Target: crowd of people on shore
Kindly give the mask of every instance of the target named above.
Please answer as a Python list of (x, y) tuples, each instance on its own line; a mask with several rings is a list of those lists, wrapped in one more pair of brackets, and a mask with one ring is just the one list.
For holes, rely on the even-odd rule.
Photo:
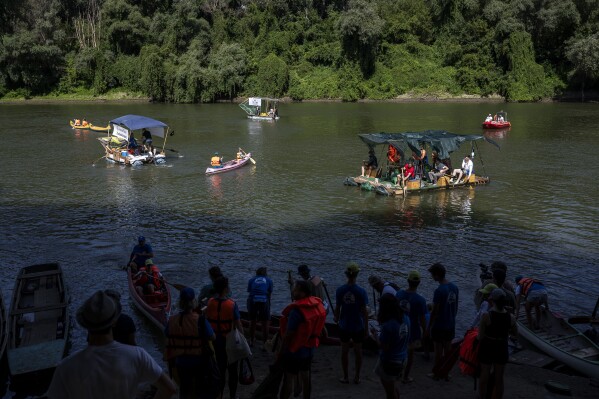
[[(282, 382), (276, 382), (271, 397), (284, 399), (302, 394), (304, 399), (311, 398), (311, 365), (321, 339), (331, 339), (334, 330), (340, 346), (340, 376), (338, 380), (340, 384), (361, 384), (363, 345), (376, 343), (380, 354), (374, 372), (379, 378), (387, 399), (399, 398), (401, 385), (414, 382), (411, 374), (415, 351), (423, 350), (427, 356), (429, 347), (435, 352), (430, 377), (433, 381), (450, 380), (450, 371), (457, 360), (455, 338), (460, 293), (457, 285), (448, 280), (445, 266), (437, 262), (428, 268), (429, 276), (438, 284), (430, 303), (417, 291), (422, 278), (418, 270), (408, 271), (405, 289), (372, 274), (366, 281), (378, 295), (373, 304), (375, 312), (371, 313), (367, 291), (358, 283), (362, 271), (356, 263), (350, 263), (345, 270), (346, 283), (335, 290), (333, 304), (324, 280), (313, 274), (307, 265), (299, 265), (297, 280), (289, 271), (291, 302), (276, 319), (279, 331), (272, 337), (270, 326), (272, 318), (270, 306), (274, 285), (265, 267), (259, 267), (247, 285), (247, 340), (250, 347), (256, 347), (256, 326), (261, 323), (261, 350), (275, 352), (271, 372), (280, 370)], [(231, 360), (228, 345), (230, 334), (237, 334), (237, 340), (245, 340), (240, 309), (229, 286), (229, 280), (217, 266), (209, 269), (210, 282), (201, 288), (198, 295), (192, 287), (183, 287), (179, 292), (178, 313), (172, 314), (165, 327), (166, 345), (164, 358), (168, 366), (168, 375), (143, 348), (135, 346), (135, 327), (130, 318), (121, 313), (120, 295), (112, 290), (100, 290), (87, 299), (77, 312), (77, 323), (88, 331), (88, 347), (64, 359), (57, 368), (47, 394), (48, 398), (134, 398), (139, 383), (151, 383), (157, 387), (155, 398), (169, 398), (176, 394), (181, 398), (222, 398), (228, 385), (228, 397), (236, 399), (241, 367), (236, 358)], [(524, 302), (529, 326), (537, 329), (542, 305), (547, 309), (547, 291), (540, 281), (517, 276), (515, 288), (506, 278), (507, 267), (502, 261), (491, 264), (491, 271), (481, 275), (482, 287), (475, 292), (474, 300), (479, 310), (471, 325), (477, 330), (478, 353), (476, 357), (480, 365), (479, 398), (501, 398), (503, 394), (503, 376), (508, 357), (508, 338), (517, 334), (516, 321), (520, 304)], [(141, 267), (154, 254), (144, 238), (133, 251), (130, 262), (137, 268)], [(326, 325), (326, 317), (331, 311), (335, 325)], [(350, 352), (354, 355), (353, 372), (350, 376)]]

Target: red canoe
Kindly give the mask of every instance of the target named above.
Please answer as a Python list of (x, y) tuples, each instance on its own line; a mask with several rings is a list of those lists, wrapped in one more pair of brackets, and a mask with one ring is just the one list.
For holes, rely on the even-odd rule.
[(508, 121), (501, 122), (497, 121), (491, 121), (489, 122), (483, 122), (482, 127), (486, 129), (502, 129), (506, 128), (511, 127), (511, 123)]
[(136, 307), (153, 323), (163, 331), (166, 325), (171, 312), (171, 295), (167, 285), (164, 283), (162, 290), (151, 295), (146, 295), (140, 296), (136, 290), (132, 278), (132, 274), (128, 268), (127, 272), (128, 284), (130, 295)]

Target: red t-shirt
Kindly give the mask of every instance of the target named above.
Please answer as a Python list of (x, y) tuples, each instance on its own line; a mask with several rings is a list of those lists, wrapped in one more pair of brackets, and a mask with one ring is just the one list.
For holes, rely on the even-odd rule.
[(410, 166), (410, 164), (405, 164), (404, 169), (404, 176), (408, 178), (412, 177), (412, 179), (415, 175), (415, 170), (414, 166)]

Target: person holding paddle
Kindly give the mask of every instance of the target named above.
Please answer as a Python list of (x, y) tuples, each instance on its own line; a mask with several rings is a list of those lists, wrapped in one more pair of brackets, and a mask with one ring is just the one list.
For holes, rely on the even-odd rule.
[(130, 259), (128, 264), (131, 268), (133, 272), (136, 272), (138, 267), (145, 265), (146, 261), (154, 257), (153, 249), (150, 245), (146, 243), (146, 240), (144, 236), (138, 236), (138, 244), (134, 246), (130, 256)]

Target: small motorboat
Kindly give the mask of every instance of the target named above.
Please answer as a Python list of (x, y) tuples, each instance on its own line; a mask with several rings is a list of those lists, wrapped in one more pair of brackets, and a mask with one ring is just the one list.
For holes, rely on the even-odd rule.
[(238, 158), (225, 162), (219, 167), (207, 167), (205, 174), (209, 175), (227, 172), (236, 169), (241, 168), (249, 162), (256, 163), (251, 157), (251, 153), (245, 153), (241, 148), (238, 154)]
[(507, 112), (501, 111), (492, 116), (490, 114), (483, 123), (482, 126), (485, 129), (503, 129), (510, 128), (511, 124), (508, 120), (507, 116)]

